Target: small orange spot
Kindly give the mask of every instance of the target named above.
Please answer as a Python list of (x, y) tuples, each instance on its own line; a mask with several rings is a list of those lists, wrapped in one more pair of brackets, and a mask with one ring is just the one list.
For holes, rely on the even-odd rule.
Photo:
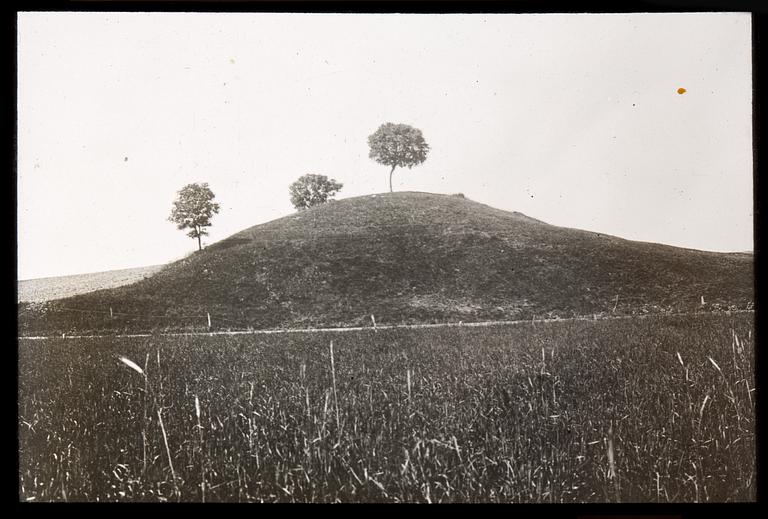
[(681, 87), (682, 88), (678, 88), (677, 93), (682, 95), (683, 94), (686, 92), (686, 89)]

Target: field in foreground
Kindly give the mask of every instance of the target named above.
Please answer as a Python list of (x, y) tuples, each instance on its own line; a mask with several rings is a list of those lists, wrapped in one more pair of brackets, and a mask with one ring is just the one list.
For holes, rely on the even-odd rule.
[[(262, 336), (221, 336), (19, 340), (19, 484), (21, 500), (300, 501), (646, 502), (755, 501), (754, 314), (720, 315), (649, 317), (635, 320), (563, 322), (471, 329), (389, 330), (334, 334), (301, 334)], [(139, 365), (133, 369), (119, 359), (123, 356)]]

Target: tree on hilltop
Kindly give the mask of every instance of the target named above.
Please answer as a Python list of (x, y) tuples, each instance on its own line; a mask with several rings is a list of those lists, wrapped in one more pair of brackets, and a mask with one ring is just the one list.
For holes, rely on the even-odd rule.
[(396, 124), (387, 122), (381, 125), (373, 134), (368, 137), (368, 142), (370, 149), (369, 157), (379, 163), (391, 167), (389, 178), (390, 192), (392, 192), (392, 176), (396, 167), (406, 167), (410, 169), (414, 166), (423, 163), (426, 159), (430, 147), (426, 142), (420, 130), (406, 124)]
[(206, 183), (193, 183), (185, 186), (177, 193), (177, 197), (173, 204), (173, 208), (169, 220), (177, 225), (178, 230), (189, 229), (188, 236), (192, 238), (197, 238), (199, 250), (202, 250), (201, 241), (201, 236), (208, 234), (205, 228), (211, 225), (210, 221), (213, 215), (218, 213), (220, 208), (218, 203), (213, 202), (215, 196)]
[(297, 210), (302, 210), (325, 203), (337, 193), (343, 186), (343, 184), (336, 182), (335, 179), (329, 179), (326, 175), (307, 174), (302, 176), (290, 185), (289, 189), (291, 202)]

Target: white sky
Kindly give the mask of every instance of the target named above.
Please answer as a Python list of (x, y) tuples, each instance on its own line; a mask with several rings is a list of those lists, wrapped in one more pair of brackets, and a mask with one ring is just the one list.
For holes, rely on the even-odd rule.
[(214, 219), (207, 243), (292, 212), (287, 186), (303, 173), (323, 173), (345, 184), (337, 199), (388, 191), (388, 169), (368, 159), (367, 137), (383, 122), (408, 123), (421, 129), (432, 150), (424, 165), (394, 172), (395, 190), (457, 193), (498, 208), (519, 211), (552, 224), (592, 230), (626, 238), (715, 251), (752, 251), (751, 31), (749, 14), (512, 15), (345, 15), (150, 13), (39, 13), (18, 14), (18, 275), (23, 279), (165, 263), (197, 249), (196, 243), (167, 220), (176, 191), (189, 182), (209, 182), (223, 210)]

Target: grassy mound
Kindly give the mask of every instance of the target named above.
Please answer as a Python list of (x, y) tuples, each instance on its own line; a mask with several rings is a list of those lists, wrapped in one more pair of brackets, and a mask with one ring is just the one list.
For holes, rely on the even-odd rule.
[(19, 305), (21, 333), (111, 330), (146, 330), (168, 328), (206, 328), (209, 313), (215, 328), (338, 326), (369, 324), (372, 313), (381, 324), (528, 318), (535, 316), (568, 316), (601, 313), (638, 313), (700, 310), (702, 295), (707, 305), (744, 308), (753, 302), (753, 257), (749, 254), (726, 254), (697, 251), (649, 243), (634, 242), (602, 234), (553, 226), (515, 212), (506, 212), (456, 196), (407, 192), (366, 196), (336, 201), (244, 230), (185, 259), (169, 265), (151, 277), (128, 286), (90, 293), (37, 305)]

